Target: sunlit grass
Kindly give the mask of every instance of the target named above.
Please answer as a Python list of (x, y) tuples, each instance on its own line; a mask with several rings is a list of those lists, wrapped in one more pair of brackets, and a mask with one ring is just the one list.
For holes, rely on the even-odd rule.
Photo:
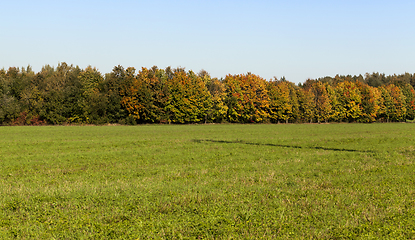
[(106, 238), (134, 239), (161, 238), (224, 238), (267, 238), (415, 238), (415, 182), (414, 178), (415, 138), (415, 124), (394, 124), (248, 125), (176, 125), (110, 126), (0, 127), (0, 238), (58, 239), (65, 238), (99, 239)]

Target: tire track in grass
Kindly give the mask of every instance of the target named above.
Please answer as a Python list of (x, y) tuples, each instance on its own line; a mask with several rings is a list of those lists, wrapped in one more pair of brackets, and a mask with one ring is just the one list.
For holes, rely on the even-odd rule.
[(202, 139), (194, 139), (191, 141), (199, 143), (206, 142), (218, 143), (239, 144), (253, 145), (262, 146), (266, 146), (279, 147), (288, 148), (307, 149), (311, 149), (322, 150), (333, 151), (352, 152), (373, 153), (375, 153), (375, 151), (369, 150), (360, 150), (354, 149), (336, 148), (329, 147), (313, 146), (306, 146), (286, 145), (282, 144), (262, 143), (248, 142), (240, 140), (228, 141), (230, 140), (222, 140)]

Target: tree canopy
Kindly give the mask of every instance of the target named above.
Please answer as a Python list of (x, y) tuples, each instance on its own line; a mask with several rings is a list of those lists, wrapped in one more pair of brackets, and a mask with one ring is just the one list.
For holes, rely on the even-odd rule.
[(46, 64), (37, 74), (30, 67), (22, 68), (11, 67), (7, 70), (0, 69), (0, 125), (82, 124), (102, 124), (109, 123), (130, 124), (153, 123), (219, 123), (223, 122), (242, 123), (361, 122), (384, 122), (413, 120), (415, 116), (415, 75), (410, 73), (388, 76), (378, 73), (355, 76), (350, 75), (309, 79), (297, 85), (288, 81), (284, 77), (280, 79), (266, 80), (252, 73), (231, 75), (227, 75), (224, 79), (212, 78), (207, 71), (202, 70), (198, 73), (180, 68), (142, 68), (138, 71), (132, 67), (115, 66), (111, 73), (103, 74), (91, 66), (84, 69), (61, 62), (56, 68)]

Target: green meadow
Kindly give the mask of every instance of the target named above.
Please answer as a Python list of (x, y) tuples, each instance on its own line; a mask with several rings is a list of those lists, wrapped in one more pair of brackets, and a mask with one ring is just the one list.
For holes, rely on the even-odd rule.
[(387, 124), (277, 124), (245, 125), (233, 124), (205, 125), (80, 126), (0, 127), (0, 239), (260, 239), (415, 239), (415, 123), (392, 123)]

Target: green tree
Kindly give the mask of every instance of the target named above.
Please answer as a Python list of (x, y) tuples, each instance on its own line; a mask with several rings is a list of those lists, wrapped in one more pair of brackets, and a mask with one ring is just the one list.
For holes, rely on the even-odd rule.
[(378, 73), (371, 73), (373, 74), (366, 73), (365, 76), (365, 80), (364, 78), (365, 83), (369, 85), (370, 86), (374, 87), (378, 87), (384, 85), (388, 83), (387, 76), (386, 78), (385, 74), (381, 74), (377, 72)]
[(174, 123), (195, 123), (203, 121), (206, 121), (207, 115), (211, 105), (211, 97), (202, 78), (197, 76), (194, 72), (190, 71), (187, 73), (180, 69), (176, 69), (173, 78), (168, 81), (169, 95), (166, 109), (169, 114), (169, 119)]
[(40, 74), (40, 75), (34, 81), (38, 88), (42, 92), (43, 106), (40, 112), (41, 118), (46, 120), (49, 124), (61, 124), (67, 122), (76, 122), (77, 119), (72, 117), (82, 115), (82, 110), (79, 106), (78, 101), (81, 97), (81, 84), (78, 77), (81, 71), (79, 67), (67, 64), (64, 62), (59, 64), (55, 70), (50, 69), (47, 65)]
[(78, 121), (86, 123), (101, 124), (108, 122), (107, 115), (106, 111), (108, 102), (106, 95), (104, 91), (104, 79), (101, 73), (95, 68), (88, 66), (85, 70), (81, 71), (78, 77), (81, 85), (81, 96), (78, 100), (78, 104), (81, 111), (81, 115), (72, 117), (78, 118)]
[(4, 69), (3, 68), (0, 72), (0, 124), (9, 124), (16, 118), (17, 118), (20, 112), (20, 106), (17, 99), (11, 94), (11, 84), (10, 79)]
[(7, 73), (3, 70), (2, 76), (3, 94), (0, 93), (2, 97), (2, 109), (4, 121), (17, 125), (31, 125), (34, 118), (38, 119), (37, 112), (41, 98), (39, 97), (38, 90), (32, 86), (32, 80), (35, 75), (30, 66), (26, 68), (9, 68)]
[(134, 118), (127, 119), (128, 112), (122, 104), (122, 97), (121, 92), (128, 88), (128, 84), (131, 84), (127, 81), (126, 70), (121, 66), (119, 65), (114, 67), (111, 73), (105, 75), (104, 80), (104, 88), (103, 90), (105, 94), (105, 98), (107, 99), (107, 106), (106, 110), (108, 122), (113, 123), (129, 123), (131, 124), (135, 122)]

